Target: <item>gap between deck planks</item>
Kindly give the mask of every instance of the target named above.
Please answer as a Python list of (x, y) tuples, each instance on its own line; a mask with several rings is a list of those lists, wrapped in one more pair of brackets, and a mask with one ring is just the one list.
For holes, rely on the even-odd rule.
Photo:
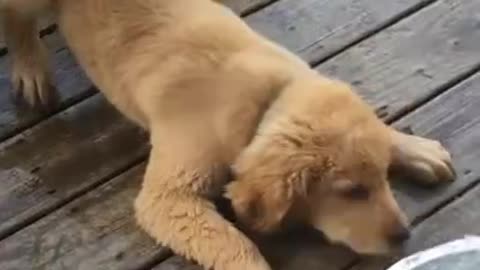
[[(468, 68), (470, 63), (468, 63), (468, 61), (466, 66), (463, 66), (461, 67), (467, 69)], [(443, 59), (446, 61), (450, 60), (450, 58), (448, 58), (448, 56), (445, 57), (449, 59)], [(447, 77), (447, 78), (444, 79), (447, 80), (451, 77)], [(444, 51), (447, 52), (449, 51), (447, 47), (447, 50)], [(455, 55), (451, 56), (454, 57), (455, 57)], [(436, 72), (436, 68), (434, 71)], [(313, 253), (316, 251), (312, 251)], [(475, 60), (474, 58), (473, 60)], [(363, 72), (365, 72), (364, 70)], [(402, 72), (404, 72), (403, 70)], [(431, 85), (430, 86), (431, 88)]]

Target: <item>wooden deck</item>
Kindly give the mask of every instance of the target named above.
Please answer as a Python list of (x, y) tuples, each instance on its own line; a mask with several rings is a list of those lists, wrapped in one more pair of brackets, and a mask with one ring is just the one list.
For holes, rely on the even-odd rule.
[[(230, 0), (231, 5), (254, 28), (299, 54), (321, 72), (338, 77), (355, 85), (362, 96), (378, 109), (379, 115), (397, 128), (408, 129), (417, 134), (440, 140), (452, 151), (459, 178), (452, 186), (431, 190), (401, 186), (396, 188), (396, 194), (414, 224), (414, 234), (408, 246), (409, 253), (467, 234), (480, 234), (480, 68), (480, 0), (401, 0), (395, 1), (371, 0)], [(47, 27), (43, 34), (49, 44), (55, 64), (55, 75), (62, 98), (61, 108), (53, 114), (41, 115), (25, 112), (18, 113), (9, 98), (6, 49), (0, 50), (0, 159), (0, 270), (51, 269), (120, 269), (191, 270), (200, 268), (156, 244), (137, 227), (133, 219), (132, 202), (139, 188), (148, 148), (145, 133), (133, 126), (117, 113), (93, 87), (76, 64), (54, 27)], [(275, 270), (381, 270), (396, 259), (364, 258), (356, 255), (344, 248), (326, 244), (323, 240), (304, 232), (260, 241), (262, 249)]]

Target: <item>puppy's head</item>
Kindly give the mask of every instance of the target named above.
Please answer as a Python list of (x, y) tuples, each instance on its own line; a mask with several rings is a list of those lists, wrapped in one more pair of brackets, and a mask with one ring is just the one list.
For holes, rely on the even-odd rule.
[(376, 116), (366, 104), (350, 90), (348, 86), (339, 82), (320, 79), (313, 79), (293, 83), (286, 88), (265, 115), (255, 138), (239, 157), (234, 166), (237, 179), (227, 187), (227, 197), (231, 199), (233, 207), (240, 221), (253, 229), (263, 232), (272, 232), (287, 223), (300, 223), (313, 226), (325, 234), (329, 240), (345, 244), (360, 253), (375, 254), (388, 252), (408, 236), (408, 231), (405, 217), (395, 201), (387, 181), (387, 172), (390, 161), (391, 142), (388, 128)]

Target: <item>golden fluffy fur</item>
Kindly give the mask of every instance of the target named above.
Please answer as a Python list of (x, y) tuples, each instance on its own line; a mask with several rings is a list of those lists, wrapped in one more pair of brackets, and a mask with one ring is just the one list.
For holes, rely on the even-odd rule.
[[(240, 221), (258, 231), (271, 232), (291, 223), (310, 225), (323, 232), (331, 241), (343, 243), (361, 253), (384, 253), (408, 236), (406, 219), (394, 199), (387, 180), (389, 167), (399, 167), (414, 173), (421, 182), (436, 183), (453, 179), (450, 156), (438, 142), (400, 133), (383, 124), (369, 107), (344, 83), (321, 76), (300, 59), (254, 32), (229, 10), (210, 0), (3, 0), (2, 5), (7, 43), (13, 59), (12, 81), (17, 95), (23, 97), (32, 106), (47, 107), (55, 101), (55, 92), (50, 83), (45, 50), (35, 34), (34, 17), (42, 8), (56, 11), (60, 27), (71, 49), (90, 78), (115, 106), (129, 118), (151, 132), (152, 149), (142, 188), (135, 203), (136, 217), (140, 226), (159, 242), (169, 246), (176, 252), (217, 270), (268, 270), (269, 266), (252, 242), (242, 233), (218, 214), (210, 200), (223, 194), (224, 186)], [(237, 179), (230, 184), (226, 183), (231, 166)]]

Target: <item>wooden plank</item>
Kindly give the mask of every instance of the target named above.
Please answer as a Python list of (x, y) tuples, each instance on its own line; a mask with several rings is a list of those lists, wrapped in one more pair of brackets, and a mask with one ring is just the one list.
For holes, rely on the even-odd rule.
[(178, 269), (185, 270), (203, 270), (203, 268), (189, 261), (182, 257), (178, 256), (172, 256), (160, 264), (151, 269), (152, 270), (180, 270)]
[(237, 13), (237, 14), (244, 15), (251, 13), (260, 8), (264, 7), (277, 1), (279, 0), (222, 0), (223, 3)]
[(306, 60), (312, 63), (324, 58), (341, 48), (355, 41), (376, 29), (378, 29), (409, 12), (432, 1), (418, 0), (384, 1), (378, 0), (338, 0), (334, 1), (324, 0), (281, 0), (246, 18), (247, 23), (262, 34), (296, 52)]
[(385, 118), (390, 119), (406, 111), (419, 102), (435, 94), (442, 86), (455, 79), (461, 74), (480, 67), (480, 56), (477, 45), (480, 41), (480, 29), (477, 16), (480, 9), (480, 2), (475, 0), (443, 0), (431, 5), (412, 16), (385, 30), (341, 54), (322, 65), (317, 69), (323, 72), (350, 82), (358, 88), (359, 93), (371, 103), (381, 108)]
[(29, 130), (8, 140), (0, 145), (0, 213), (0, 239), (32, 220), (55, 208), (81, 193), (104, 181), (119, 171), (145, 157), (147, 152), (146, 137), (143, 131), (124, 120), (122, 116), (110, 107), (100, 94), (81, 103)]
[(139, 189), (144, 169), (143, 165), (133, 169), (80, 198), (70, 203), (61, 209), (0, 243), (0, 269), (16, 270), (33, 269), (100, 269), (104, 270), (133, 269), (149, 265), (156, 260), (162, 259), (170, 254), (168, 250), (155, 244), (148, 236), (139, 229), (135, 223), (133, 215), (133, 201)]

